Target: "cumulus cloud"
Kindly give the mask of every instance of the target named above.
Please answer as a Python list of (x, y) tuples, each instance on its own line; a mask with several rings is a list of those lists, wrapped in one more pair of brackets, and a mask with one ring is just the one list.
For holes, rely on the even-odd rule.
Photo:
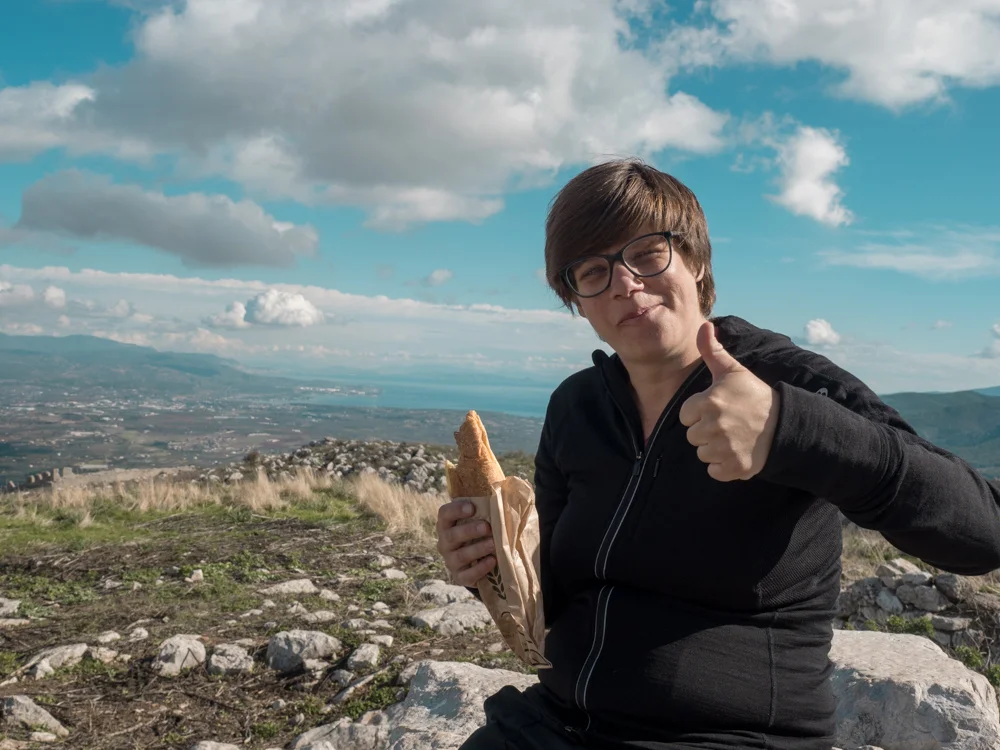
[(65, 308), (67, 299), (65, 291), (58, 287), (49, 285), (43, 292), (43, 299), (46, 305), (53, 308)]
[(242, 328), (249, 327), (250, 323), (246, 319), (246, 315), (247, 307), (241, 302), (236, 301), (230, 304), (224, 312), (215, 314), (206, 319), (206, 324), (213, 327), (228, 328)]
[(790, 67), (802, 62), (816, 62), (845, 74), (833, 90), (837, 94), (895, 109), (922, 102), (946, 100), (949, 86), (982, 87), (1000, 84), (1000, 58), (995, 54), (1000, 42), (1000, 13), (994, 0), (927, 0), (905, 3), (894, 0), (709, 0), (699, 4), (707, 13), (707, 22), (699, 26), (690, 24), (678, 27), (665, 47), (681, 65), (695, 67), (761, 62)]
[(1000, 323), (996, 323), (990, 329), (993, 337), (991, 341), (981, 354), (984, 358), (991, 359), (1000, 359)]
[(949, 321), (943, 320), (938, 320), (931, 326), (935, 330), (940, 330), (952, 327), (953, 324)]
[(814, 319), (807, 322), (805, 329), (805, 336), (808, 344), (814, 346), (833, 346), (838, 344), (841, 340), (840, 334), (836, 332), (831, 324), (824, 319)]
[(868, 239), (853, 243), (850, 250), (834, 249), (819, 251), (818, 256), (827, 265), (892, 271), (934, 281), (956, 281), (969, 278), (1000, 274), (1000, 227), (954, 226), (928, 225), (911, 229), (887, 232), (864, 232), (859, 235)]
[(397, 227), (418, 221), (463, 219), (479, 221), (499, 211), (505, 191), (545, 183), (565, 167), (625, 153), (651, 157), (666, 148), (701, 154), (720, 150), (727, 117), (685, 92), (670, 90), (670, 64), (635, 41), (635, 30), (651, 20), (647, 4), (614, 0), (513, 0), (498, 4), (443, 0), (431, 3), (345, 3), (339, 0), (230, 0), (224, 4), (192, 0), (151, 11), (138, 21), (132, 37), (136, 58), (124, 66), (105, 68), (88, 77), (67, 117), (100, 133), (185, 158), (185, 171), (229, 177), (262, 196), (357, 205), (367, 209), (370, 224)]
[(33, 323), (19, 322), (13, 322), (4, 323), (2, 327), (5, 333), (16, 335), (43, 335), (45, 328)]
[(245, 320), (264, 325), (296, 326), (305, 327), (324, 322), (324, 314), (301, 294), (270, 289), (250, 299), (245, 307)]
[(34, 289), (30, 285), (20, 284), (16, 284), (6, 281), (0, 280), (0, 307), (13, 307), (28, 304), (34, 301), (35, 297)]
[(778, 145), (777, 163), (780, 170), (781, 193), (771, 198), (794, 214), (808, 217), (827, 225), (836, 226), (852, 223), (853, 214), (842, 205), (843, 192), (832, 178), (833, 174), (849, 163), (846, 151), (836, 135), (824, 129), (802, 126), (789, 138)]
[(235, 202), (226, 196), (196, 193), (174, 196), (144, 190), (138, 186), (113, 184), (107, 177), (71, 170), (44, 177), (23, 193), (21, 218), (15, 228), (68, 235), (79, 239), (112, 240), (138, 243), (178, 256), (186, 266), (223, 267), (254, 265), (285, 267), (293, 265), (297, 256), (313, 254), (319, 239), (311, 226), (297, 226), (277, 221), (254, 202), (247, 200)]

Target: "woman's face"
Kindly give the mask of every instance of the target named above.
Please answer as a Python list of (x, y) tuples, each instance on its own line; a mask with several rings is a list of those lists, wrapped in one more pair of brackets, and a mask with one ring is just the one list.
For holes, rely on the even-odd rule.
[[(620, 263), (615, 263), (609, 287), (596, 297), (577, 298), (578, 307), (600, 338), (615, 350), (625, 363), (656, 362), (670, 356), (684, 355), (694, 349), (698, 327), (706, 320), (700, 309), (697, 286), (702, 275), (701, 268), (695, 274), (688, 268), (675, 238), (671, 263), (663, 273), (652, 277), (637, 277)], [(660, 230), (643, 228), (632, 234), (629, 239)], [(621, 248), (622, 244), (604, 249), (602, 253), (613, 254)]]

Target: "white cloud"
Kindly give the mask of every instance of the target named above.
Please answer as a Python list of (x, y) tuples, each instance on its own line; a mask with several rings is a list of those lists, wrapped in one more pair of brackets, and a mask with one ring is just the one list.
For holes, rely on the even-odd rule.
[(846, 151), (835, 134), (823, 129), (801, 126), (793, 136), (778, 145), (777, 163), (780, 169), (781, 193), (772, 198), (794, 214), (805, 216), (831, 226), (849, 224), (853, 219), (852, 213), (841, 204), (843, 192), (831, 178), (834, 173), (849, 163)]
[(815, 319), (808, 321), (805, 327), (805, 334), (807, 343), (816, 346), (830, 346), (838, 344), (841, 339), (840, 335), (836, 332), (830, 323), (824, 319)]
[(1000, 322), (991, 326), (991, 331), (993, 338), (991, 341), (983, 351), (982, 356), (989, 359), (1000, 359)]
[(954, 281), (969, 278), (1000, 274), (1000, 227), (974, 227), (968, 226), (948, 227), (929, 225), (924, 227), (892, 232), (871, 232), (859, 233), (874, 239), (855, 243), (851, 251), (835, 249), (821, 251), (817, 254), (826, 265), (893, 271), (935, 281)]
[(312, 255), (319, 240), (313, 227), (280, 223), (249, 199), (235, 202), (226, 196), (195, 193), (173, 196), (144, 190), (138, 186), (114, 184), (106, 177), (70, 170), (45, 177), (28, 188), (22, 197), (22, 213), (16, 228), (67, 235), (81, 239), (99, 239), (133, 242), (155, 248), (177, 256), (188, 266), (225, 267), (249, 264), (269, 266), (291, 266), (298, 255)]
[(424, 286), (433, 287), (439, 286), (446, 283), (452, 279), (454, 274), (450, 269), (436, 269), (421, 281)]
[(79, 116), (84, 104), (95, 101), (96, 92), (92, 87), (78, 82), (56, 85), (49, 82), (36, 82), (20, 87), (0, 87), (0, 160), (24, 160), (51, 148), (65, 147), (74, 155), (92, 152), (106, 152), (126, 159), (145, 160), (151, 152), (142, 139), (124, 135), (115, 136), (89, 126), (84, 117)]
[(249, 300), (245, 307), (245, 320), (258, 324), (303, 327), (314, 325), (324, 321), (324, 314), (301, 294), (270, 289)]
[(953, 324), (949, 321), (943, 320), (938, 320), (931, 326), (935, 330), (940, 330), (948, 328), (951, 328)]
[(35, 295), (33, 288), (29, 285), (20, 284), (16, 285), (6, 281), (0, 280), (0, 307), (10, 307), (28, 304), (34, 301)]
[(834, 89), (834, 93), (895, 109), (922, 102), (946, 100), (949, 86), (984, 87), (1000, 84), (1000, 14), (996, 0), (922, 0), (913, 3), (900, 0), (706, 0), (698, 4), (711, 16), (701, 27), (680, 26), (665, 47), (681, 65), (696, 67), (759, 62), (788, 67), (810, 60), (846, 74)]
[(231, 328), (245, 328), (251, 324), (246, 320), (246, 306), (241, 302), (236, 301), (230, 304), (223, 313), (218, 313), (213, 315), (206, 319), (206, 324), (214, 327)]
[(66, 328), (70, 327), (72, 324), (72, 320), (68, 316), (64, 315), (60, 315), (57, 322), (59, 327)]
[(14, 335), (41, 335), (45, 332), (44, 328), (34, 323), (14, 322), (7, 322), (2, 325), (3, 332)]
[[(37, 150), (74, 140), (65, 131), (75, 125), (90, 134), (92, 148), (128, 142), (139, 155), (146, 149), (181, 156), (186, 174), (228, 176), (260, 196), (363, 206), (372, 225), (396, 227), (419, 221), (463, 219), (479, 221), (499, 211), (505, 191), (547, 183), (563, 168), (625, 153), (651, 158), (666, 148), (702, 154), (720, 150), (727, 117), (690, 95), (670, 89), (671, 64), (636, 42), (632, 24), (650, 20), (649, 3), (617, 0), (510, 0), (504, 3), (432, 2), (344, 2), (340, 0), (192, 0), (152, 11), (138, 21), (131, 38), (137, 52), (132, 63), (100, 69), (81, 83), (63, 121), (11, 112), (9, 119), (23, 134), (61, 126)], [(31, 89), (33, 99), (46, 102), (53, 94)]]
[(58, 287), (49, 285), (43, 292), (43, 298), (46, 305), (53, 308), (64, 308), (66, 305), (66, 294), (64, 290)]

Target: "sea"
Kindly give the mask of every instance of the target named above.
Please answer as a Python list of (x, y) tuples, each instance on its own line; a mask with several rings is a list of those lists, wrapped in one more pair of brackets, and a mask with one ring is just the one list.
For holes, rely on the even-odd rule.
[(439, 410), (444, 409), (465, 410), (473, 409), (479, 412), (497, 412), (523, 417), (544, 418), (547, 405), (555, 384), (520, 383), (491, 383), (472, 380), (447, 380), (438, 378), (422, 380), (410, 378), (366, 378), (349, 381), (326, 379), (328, 383), (345, 387), (362, 386), (378, 389), (377, 395), (360, 395), (353, 393), (312, 392), (305, 398), (296, 398), (297, 401), (327, 405)]

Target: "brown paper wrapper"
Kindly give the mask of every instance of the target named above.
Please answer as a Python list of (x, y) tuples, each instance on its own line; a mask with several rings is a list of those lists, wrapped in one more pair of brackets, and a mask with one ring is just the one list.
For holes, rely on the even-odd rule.
[(475, 504), (476, 512), (472, 518), (463, 519), (462, 524), (481, 519), (490, 523), (496, 550), (497, 565), (477, 584), (481, 597), (508, 646), (524, 663), (537, 668), (549, 668), (551, 664), (544, 656), (545, 627), (541, 588), (538, 574), (540, 535), (532, 485), (519, 477), (507, 477), (493, 486), (493, 494), (486, 497), (467, 498)]

